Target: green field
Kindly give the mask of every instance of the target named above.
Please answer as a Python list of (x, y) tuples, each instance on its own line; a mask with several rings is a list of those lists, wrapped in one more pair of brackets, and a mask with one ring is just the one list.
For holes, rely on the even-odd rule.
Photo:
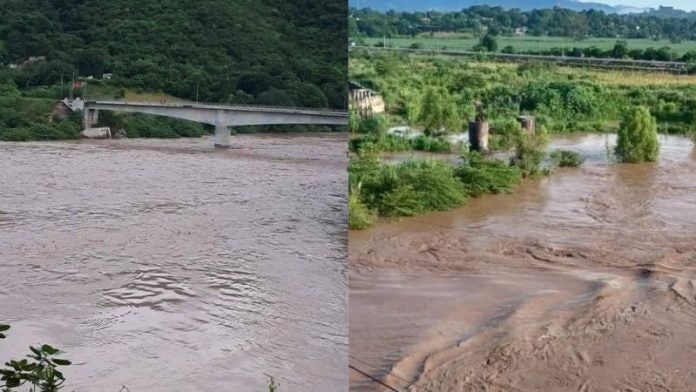
[[(553, 48), (571, 48), (576, 47), (583, 48), (595, 46), (603, 50), (610, 50), (614, 45), (617, 39), (605, 38), (589, 38), (581, 40), (566, 37), (502, 36), (497, 38), (499, 50), (509, 45), (513, 46), (519, 52), (549, 50)], [(439, 34), (434, 36), (422, 35), (416, 37), (386, 38), (387, 46), (406, 48), (414, 43), (418, 43), (425, 49), (441, 49), (470, 50), (479, 43), (479, 39), (470, 34)], [(673, 43), (669, 40), (628, 39), (629, 49), (639, 49), (667, 47), (673, 48), (680, 56), (691, 50), (696, 50), (696, 41), (685, 41), (677, 43)], [(371, 46), (384, 41), (384, 38), (363, 38), (364, 43)]]

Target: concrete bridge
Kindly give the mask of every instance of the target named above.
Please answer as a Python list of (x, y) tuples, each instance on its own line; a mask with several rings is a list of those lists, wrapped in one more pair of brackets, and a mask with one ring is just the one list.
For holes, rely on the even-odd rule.
[(108, 101), (85, 101), (83, 109), (83, 125), (85, 129), (97, 124), (100, 110), (104, 110), (147, 114), (188, 120), (215, 126), (215, 147), (230, 147), (231, 126), (297, 124), (342, 125), (348, 125), (348, 115), (346, 111), (315, 109), (310, 109), (232, 105), (199, 104), (191, 103), (164, 103), (142, 102)]

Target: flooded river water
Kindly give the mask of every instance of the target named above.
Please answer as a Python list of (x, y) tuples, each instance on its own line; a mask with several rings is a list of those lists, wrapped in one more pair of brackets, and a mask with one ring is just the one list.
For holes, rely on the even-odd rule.
[[(580, 169), (559, 169), (548, 178), (528, 181), (511, 194), (481, 197), (456, 210), (378, 224), (375, 228), (350, 233), (350, 335), (351, 391), (691, 391), (696, 383), (696, 223), (696, 150), (689, 139), (662, 136), (659, 163), (638, 165), (608, 163), (607, 145), (614, 145), (615, 137), (599, 135), (579, 135), (555, 139), (552, 147), (579, 150), (588, 159)], [(389, 385), (392, 390), (369, 379), (365, 374)]]
[(0, 360), (25, 356), (31, 343), (50, 343), (60, 347), (75, 364), (65, 369), (68, 391), (119, 391), (124, 385), (131, 391), (266, 391), (267, 374), (275, 376), (285, 391), (330, 391), (343, 389), (347, 381), (347, 361), (346, 170), (346, 136), (340, 135), (234, 136), (232, 150), (215, 150), (211, 139), (82, 141), (78, 142), (0, 143), (0, 321), (12, 324), (8, 338), (0, 343)]

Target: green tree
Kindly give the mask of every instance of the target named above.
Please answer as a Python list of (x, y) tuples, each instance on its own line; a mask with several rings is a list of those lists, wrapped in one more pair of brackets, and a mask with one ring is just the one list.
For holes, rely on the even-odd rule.
[(656, 161), (659, 153), (659, 145), (656, 120), (651, 114), (648, 108), (641, 106), (630, 111), (626, 114), (622, 122), (618, 134), (617, 145), (615, 151), (620, 161), (629, 163), (652, 162)]
[(429, 86), (425, 91), (420, 101), (421, 103), (417, 121), (424, 126), (429, 133), (445, 133), (456, 130), (461, 126), (461, 120), (453, 97), (445, 88), (441, 87)]
[(629, 51), (629, 49), (628, 42), (624, 40), (620, 40), (615, 42), (615, 44), (613, 49), (610, 55), (614, 58), (620, 59), (628, 57)]
[(475, 49), (479, 51), (496, 52), (498, 49), (498, 43), (496, 38), (493, 34), (488, 33), (481, 38), (479, 43)]

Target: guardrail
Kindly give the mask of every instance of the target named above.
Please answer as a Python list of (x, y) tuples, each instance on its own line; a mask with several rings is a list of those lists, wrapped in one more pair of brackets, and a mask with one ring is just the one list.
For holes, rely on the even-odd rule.
[(162, 101), (158, 102), (152, 101), (109, 101), (89, 100), (84, 102), (86, 106), (93, 105), (126, 105), (141, 106), (160, 107), (183, 108), (216, 109), (275, 112), (296, 113), (301, 112), (301, 113), (325, 115), (340, 116), (347, 116), (349, 112), (333, 109), (317, 108), (288, 107), (238, 104), (202, 103), (188, 102), (170, 102)]

